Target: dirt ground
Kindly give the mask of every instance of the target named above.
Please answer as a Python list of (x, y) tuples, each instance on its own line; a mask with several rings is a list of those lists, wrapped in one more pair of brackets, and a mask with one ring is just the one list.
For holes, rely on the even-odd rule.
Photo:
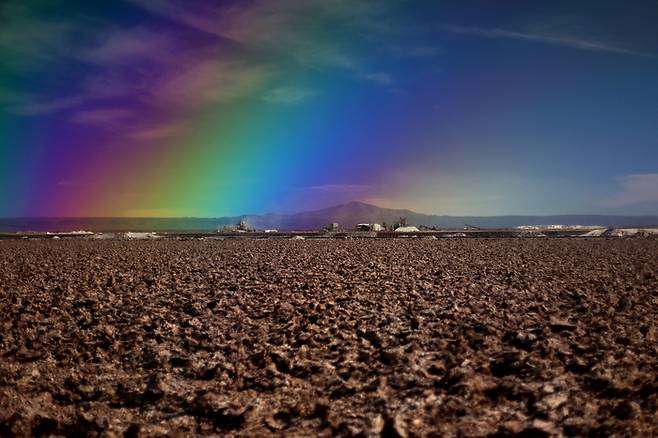
[(360, 435), (365, 436), (652, 436), (658, 435), (658, 239), (478, 239), (327, 241), (61, 241), (0, 241), (0, 435), (67, 435), (152, 436), (209, 434), (247, 436), (277, 435), (296, 436)]

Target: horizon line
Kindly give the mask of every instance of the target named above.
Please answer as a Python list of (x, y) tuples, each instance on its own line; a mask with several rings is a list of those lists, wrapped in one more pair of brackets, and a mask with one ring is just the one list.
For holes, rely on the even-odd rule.
[(591, 216), (614, 217), (632, 217), (636, 218), (649, 217), (658, 217), (658, 212), (651, 214), (630, 214), (588, 213), (561, 213), (539, 214), (519, 214), (513, 213), (490, 215), (453, 214), (426, 213), (404, 208), (381, 207), (377, 205), (357, 200), (353, 200), (339, 204), (335, 204), (325, 207), (288, 213), (273, 212), (257, 213), (245, 213), (232, 215), (214, 216), (0, 216), (0, 220), (19, 220), (38, 219), (42, 220), (47, 219), (53, 220), (82, 219), (92, 220), (109, 219), (116, 220), (123, 219), (127, 220), (134, 219), (158, 219), (175, 220), (192, 219), (203, 220), (233, 218), (240, 218), (252, 216), (283, 215), (290, 216), (307, 213), (318, 212), (325, 210), (347, 206), (351, 204), (360, 204), (384, 210), (405, 211), (415, 214), (427, 216), (446, 217), (469, 217), (473, 218), (512, 217), (545, 217), (568, 216)]

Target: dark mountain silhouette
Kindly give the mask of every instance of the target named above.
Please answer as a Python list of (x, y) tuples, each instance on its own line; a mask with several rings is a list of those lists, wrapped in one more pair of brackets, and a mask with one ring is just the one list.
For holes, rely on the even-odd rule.
[(380, 223), (394, 224), (401, 217), (405, 217), (410, 225), (444, 228), (450, 229), (463, 228), (466, 224), (483, 228), (506, 228), (527, 225), (561, 224), (566, 225), (597, 225), (608, 227), (658, 226), (658, 216), (563, 215), (543, 216), (523, 216), (519, 215), (497, 216), (454, 216), (422, 214), (405, 209), (388, 209), (357, 201), (318, 210), (287, 214), (244, 215), (232, 217), (212, 218), (0, 218), (0, 231), (5, 232), (32, 231), (68, 231), (77, 230), (102, 231), (211, 231), (228, 224), (237, 224), (241, 219), (245, 219), (249, 225), (257, 229), (302, 230), (317, 230), (335, 221), (344, 229), (352, 228), (358, 223)]
[(658, 216), (623, 216), (587, 215), (523, 216), (519, 215), (499, 216), (461, 216), (431, 215), (419, 213), (405, 209), (390, 209), (356, 201), (319, 210), (298, 213), (287, 215), (273, 215), (275, 214), (244, 216), (248, 223), (257, 228), (269, 228), (305, 230), (319, 229), (335, 221), (345, 228), (351, 228), (358, 223), (380, 223), (394, 224), (401, 217), (405, 217), (410, 225), (445, 228), (463, 228), (466, 224), (483, 228), (503, 228), (530, 225), (560, 224), (567, 225), (599, 225), (609, 227), (624, 227), (658, 225)]

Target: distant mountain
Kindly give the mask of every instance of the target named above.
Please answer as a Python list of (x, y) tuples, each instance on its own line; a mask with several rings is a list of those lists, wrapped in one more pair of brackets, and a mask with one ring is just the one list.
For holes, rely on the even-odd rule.
[(658, 216), (627, 216), (581, 215), (527, 216), (514, 215), (506, 216), (461, 216), (431, 215), (414, 212), (406, 209), (388, 209), (357, 201), (318, 210), (285, 215), (272, 215), (274, 214), (243, 216), (251, 226), (259, 229), (272, 228), (291, 230), (311, 230), (321, 228), (335, 221), (345, 228), (351, 228), (358, 223), (380, 223), (395, 224), (402, 216), (406, 218), (409, 224), (420, 226), (447, 228), (463, 228), (466, 224), (482, 228), (506, 228), (524, 225), (543, 225), (552, 224), (575, 225), (598, 225), (608, 227), (621, 227), (658, 225)]
[(382, 223), (393, 224), (404, 216), (411, 225), (452, 229), (464, 227), (466, 224), (482, 228), (507, 228), (525, 225), (547, 225), (551, 224), (574, 225), (598, 225), (606, 227), (627, 227), (658, 226), (658, 216), (561, 215), (547, 216), (452, 216), (423, 214), (404, 209), (394, 209), (382, 208), (361, 202), (348, 203), (318, 210), (288, 214), (245, 215), (232, 217), (212, 218), (0, 218), (0, 232), (39, 231), (70, 231), (77, 230), (100, 231), (206, 231), (215, 230), (225, 225), (238, 223), (241, 219), (245, 219), (249, 225), (257, 229), (302, 230), (317, 230), (335, 221), (343, 228), (352, 228), (358, 223)]

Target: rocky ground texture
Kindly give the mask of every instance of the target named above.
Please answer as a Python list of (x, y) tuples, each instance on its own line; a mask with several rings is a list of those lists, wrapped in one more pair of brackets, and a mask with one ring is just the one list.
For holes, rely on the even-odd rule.
[(658, 433), (658, 240), (556, 239), (402, 239), (357, 241), (316, 240), (168, 241), (0, 241), (0, 435), (154, 436), (208, 434), (244, 436), (280, 435), (445, 436), (650, 436)]

